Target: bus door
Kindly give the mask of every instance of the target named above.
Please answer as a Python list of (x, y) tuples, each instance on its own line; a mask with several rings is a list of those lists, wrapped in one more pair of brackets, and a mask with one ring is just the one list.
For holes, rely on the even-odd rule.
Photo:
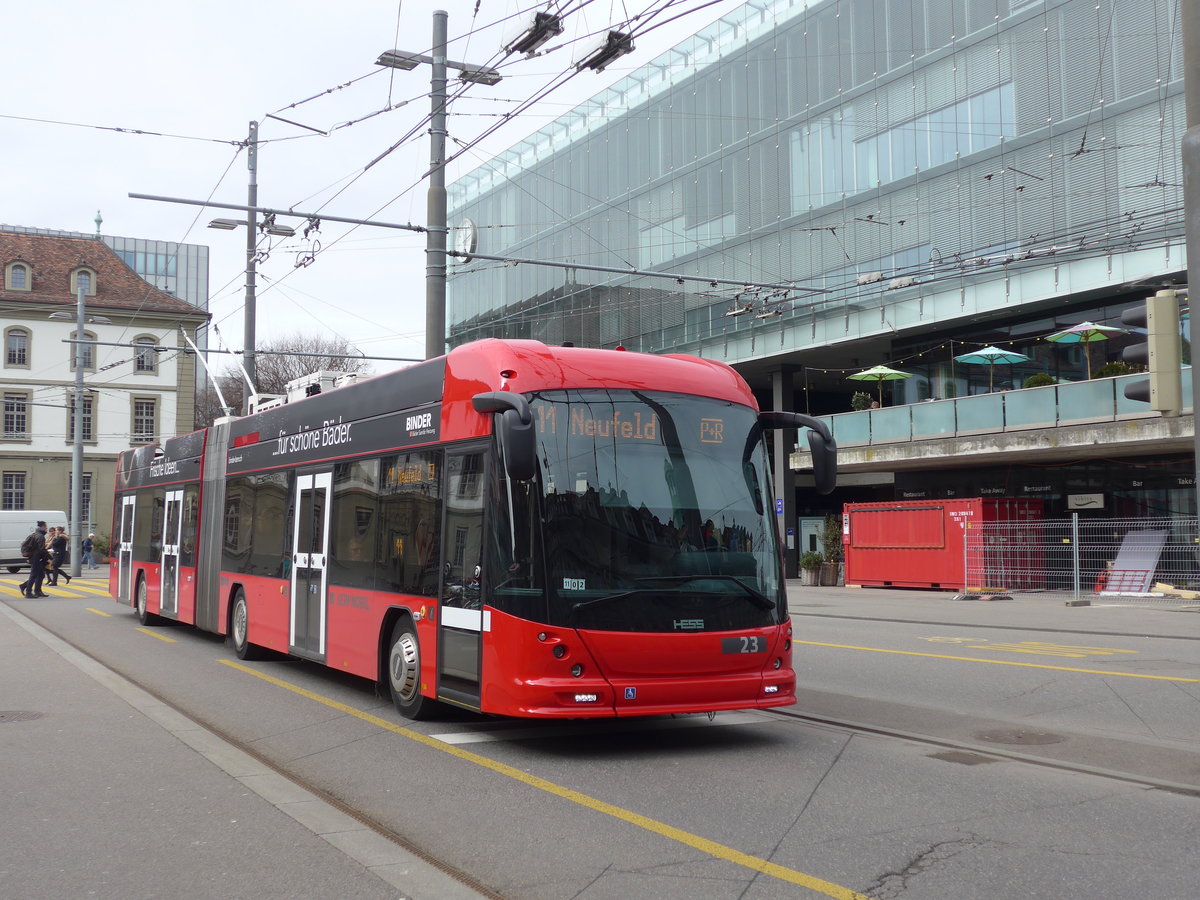
[(447, 452), (445, 467), (445, 515), (443, 549), (443, 565), (439, 622), (438, 695), (447, 699), (478, 709), (480, 701), (480, 671), (482, 635), (486, 628), (480, 593), (480, 566), (482, 562), (486, 450), (482, 449)]
[(160, 614), (167, 616), (176, 616), (178, 612), (179, 568), (180, 539), (182, 523), (183, 490), (166, 491), (164, 508), (160, 605)]
[(118, 550), (118, 601), (132, 605), (132, 574), (135, 497), (131, 495), (122, 497)]
[(292, 652), (312, 658), (324, 658), (325, 652), (327, 570), (332, 472), (297, 475), (293, 503), (294, 515), (291, 578), (291, 599), (289, 644)]

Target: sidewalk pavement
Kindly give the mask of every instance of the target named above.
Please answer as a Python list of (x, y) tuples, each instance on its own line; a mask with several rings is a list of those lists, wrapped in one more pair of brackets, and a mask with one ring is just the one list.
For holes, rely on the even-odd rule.
[[(234, 747), (46, 631), (5, 602), (0, 602), (0, 790), (4, 813), (0, 819), (0, 896), (41, 900), (74, 897), (126, 900), (131, 897), (254, 898), (454, 898), (477, 900), (480, 895)], [(88, 578), (88, 587), (100, 587), (107, 582)]]
[(793, 617), (809, 615), (893, 620), (903, 622), (944, 624), (1107, 634), (1131, 634), (1200, 639), (1200, 605), (1182, 606), (1157, 600), (1132, 600), (1126, 605), (1067, 606), (1060, 595), (1014, 593), (1007, 599), (987, 600), (975, 599), (957, 600), (959, 594), (953, 591), (809, 586), (790, 579), (787, 583), (788, 606)]

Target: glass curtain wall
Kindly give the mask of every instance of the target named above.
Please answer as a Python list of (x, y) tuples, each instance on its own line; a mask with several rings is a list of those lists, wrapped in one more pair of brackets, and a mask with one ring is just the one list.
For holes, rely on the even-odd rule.
[[(452, 267), (448, 316), (452, 345), (485, 336), (525, 337), (645, 350), (703, 351), (706, 342), (763, 335), (754, 353), (768, 356), (787, 331), (827, 343), (890, 329), (896, 333), (1023, 302), (1021, 292), (997, 299), (989, 286), (1018, 278), (1031, 299), (1071, 289), (1045, 280), (1054, 267), (1084, 260), (1107, 266), (1110, 253), (1134, 253), (1181, 242), (1179, 139), (1184, 128), (1181, 45), (1175, 0), (827, 0), (800, 6), (781, 0), (745, 7), (690, 39), (451, 186), (451, 226), (468, 217), (479, 227), (481, 253), (823, 289), (826, 293), (782, 292), (485, 261)], [(934, 293), (958, 290), (959, 302), (949, 307), (928, 299)]]

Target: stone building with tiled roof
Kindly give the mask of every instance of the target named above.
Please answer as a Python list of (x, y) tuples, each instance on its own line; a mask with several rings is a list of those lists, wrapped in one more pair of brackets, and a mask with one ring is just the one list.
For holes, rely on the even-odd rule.
[(75, 375), (75, 333), (78, 290), (83, 287), (87, 340), (85, 355), (83, 521), (87, 530), (107, 537), (111, 529), (113, 479), (117, 453), (133, 444), (147, 443), (193, 430), (196, 391), (194, 359), (179, 331), (183, 327), (192, 338), (209, 320), (208, 313), (142, 280), (102, 239), (0, 229), (0, 261), (4, 275), (0, 290), (0, 326), (3, 330), (4, 354), (0, 362), (0, 391), (3, 395), (3, 429), (0, 435), (0, 509), (60, 509), (69, 514)]

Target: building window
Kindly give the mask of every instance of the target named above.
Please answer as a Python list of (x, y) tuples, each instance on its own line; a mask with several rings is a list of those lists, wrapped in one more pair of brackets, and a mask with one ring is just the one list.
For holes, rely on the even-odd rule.
[(4, 408), (3, 437), (7, 440), (28, 440), (28, 394), (4, 392)]
[[(71, 371), (75, 370), (78, 348), (82, 346), (85, 371), (95, 371), (95, 347), (96, 335), (90, 332), (84, 332), (84, 341), (89, 342), (81, 345), (73, 343), (69, 345), (70, 367)], [(71, 334), (72, 341), (75, 336), (74, 329)]]
[[(83, 397), (82, 439), (85, 443), (95, 441), (94, 428), (94, 417), (93, 413), (94, 405), (94, 396), (86, 392)], [(70, 442), (74, 441), (75, 416), (74, 393), (67, 394), (68, 413), (67, 420), (67, 440)]]
[(12, 262), (6, 268), (5, 286), (7, 290), (18, 291), (31, 291), (31, 270), (27, 263), (20, 262)]
[(6, 366), (28, 368), (30, 364), (29, 351), (30, 332), (24, 328), (12, 327), (5, 330), (6, 357), (5, 358)]
[(133, 443), (149, 443), (155, 441), (156, 431), (156, 422), (157, 400), (148, 398), (135, 398), (133, 401), (131, 439)]
[[(92, 507), (92, 473), (83, 473), (81, 483), (81, 537), (91, 531), (95, 524), (91, 519)], [(73, 499), (73, 473), (68, 473), (67, 522), (73, 522), (72, 508), (71, 504)]]
[(95, 296), (96, 280), (95, 273), (90, 268), (82, 267), (72, 271), (70, 287), (72, 295), (77, 295), (81, 287), (85, 296)]
[(138, 337), (133, 340), (135, 358), (134, 372), (153, 374), (157, 372), (157, 341), (151, 337)]
[(2, 476), (2, 487), (0, 487), (0, 508), (7, 510), (25, 510), (26, 484), (26, 472), (4, 472)]

